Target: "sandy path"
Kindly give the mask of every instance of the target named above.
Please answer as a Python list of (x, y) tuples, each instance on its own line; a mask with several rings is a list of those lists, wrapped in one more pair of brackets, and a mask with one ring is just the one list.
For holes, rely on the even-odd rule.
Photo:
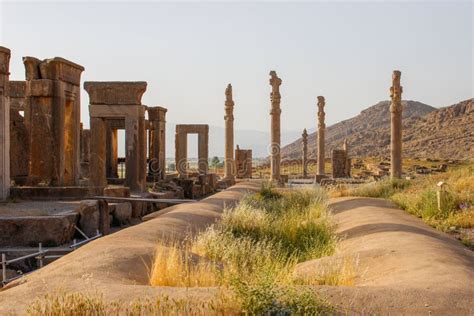
[(362, 313), (403, 314), (407, 315), (432, 313), (436, 315), (474, 315), (474, 253), (466, 248), (457, 240), (428, 226), (419, 219), (398, 209), (391, 203), (382, 199), (359, 198), (341, 198), (330, 201), (334, 219), (338, 225), (337, 232), (344, 239), (340, 242), (336, 256), (302, 263), (297, 271), (303, 274), (313, 272), (329, 261), (340, 262), (342, 258), (357, 258), (355, 287), (342, 287), (338, 289), (327, 287), (322, 291), (330, 294), (332, 303), (341, 304), (346, 311)]
[[(322, 264), (343, 258), (357, 258), (355, 286), (337, 287), (326, 286), (317, 288), (343, 313), (405, 314), (464, 315), (474, 314), (474, 254), (454, 239), (425, 225), (422, 221), (396, 208), (390, 203), (383, 200), (363, 198), (344, 198), (331, 201), (335, 220), (338, 224), (338, 233), (343, 239), (335, 256), (314, 260), (300, 264), (297, 273), (308, 274), (318, 271)], [(152, 297), (160, 293), (166, 293), (174, 297), (197, 296), (204, 299), (213, 293), (213, 289), (186, 289), (147, 286), (147, 265), (150, 265), (155, 245), (161, 238), (172, 236), (183, 238), (186, 232), (201, 229), (218, 218), (224, 203), (234, 203), (242, 197), (245, 192), (258, 190), (259, 184), (244, 183), (195, 204), (177, 206), (164, 210), (156, 216), (150, 216), (146, 222), (98, 240), (49, 265), (43, 269), (25, 278), (0, 294), (0, 316), (10, 312), (21, 314), (25, 307), (34, 297), (47, 291), (60, 288), (76, 291), (96, 290), (103, 293), (106, 299), (127, 301), (146, 296)]]

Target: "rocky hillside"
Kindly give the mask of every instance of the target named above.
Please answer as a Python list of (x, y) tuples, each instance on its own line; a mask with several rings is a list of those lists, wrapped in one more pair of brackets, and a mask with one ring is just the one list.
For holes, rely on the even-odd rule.
[[(404, 129), (403, 137), (404, 155), (410, 157), (446, 159), (469, 159), (474, 157), (474, 99), (470, 99), (448, 107), (438, 109), (416, 101), (404, 101), (403, 121)], [(390, 136), (390, 114), (389, 109), (390, 101), (383, 101), (368, 108), (355, 117), (338, 123), (328, 127), (326, 133), (326, 154), (329, 158), (332, 149), (341, 147), (344, 139), (347, 138), (350, 146), (350, 155), (355, 156), (389, 156)], [(301, 157), (301, 138), (282, 149), (282, 157), (294, 159)], [(309, 147), (309, 154), (311, 158), (315, 158), (317, 133), (313, 133), (308, 137)]]

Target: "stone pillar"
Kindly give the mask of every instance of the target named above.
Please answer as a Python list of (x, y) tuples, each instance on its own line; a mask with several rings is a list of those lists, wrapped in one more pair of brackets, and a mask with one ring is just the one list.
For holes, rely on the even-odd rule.
[(125, 134), (126, 142), (125, 146), (126, 150), (126, 176), (125, 185), (129, 187), (131, 192), (141, 192), (145, 191), (146, 185), (146, 132), (144, 114), (144, 107), (143, 112), (137, 117), (126, 117), (125, 122)]
[(252, 150), (242, 149), (241, 150), (237, 144), (237, 148), (235, 150), (236, 176), (238, 178), (252, 178)]
[(83, 129), (81, 133), (82, 133), (81, 142), (81, 178), (89, 178), (90, 174), (90, 159), (91, 137), (91, 133), (90, 129)]
[(308, 174), (307, 165), (307, 153), (308, 149), (307, 142), (308, 134), (306, 129), (304, 129), (302, 136), (302, 162), (303, 174), (303, 178), (307, 178)]
[(325, 98), (322, 96), (318, 96), (318, 137), (317, 160), (317, 175), (325, 175), (325, 114), (324, 110), (325, 102)]
[(149, 175), (154, 177), (156, 181), (165, 179), (166, 171), (166, 115), (167, 109), (162, 107), (148, 107), (149, 131), (150, 138), (149, 140), (150, 144), (149, 161), (150, 159), (149, 168)]
[(9, 86), (9, 74), (10, 50), (0, 46), (0, 200), (4, 200), (9, 196), (10, 182), (10, 110), (8, 94)]
[(280, 85), (282, 84), (282, 80), (278, 77), (275, 71), (270, 71), (270, 78), (269, 82), (272, 87), (272, 91), (270, 95), (271, 103), (271, 109), (270, 113), (271, 117), (271, 142), (270, 146), (271, 162), (271, 180), (280, 182), (280, 167), (281, 157), (280, 153), (281, 145), (281, 129), (280, 122), (281, 110), (280, 106), (281, 96), (279, 89)]
[(90, 144), (90, 182), (92, 186), (97, 187), (104, 187), (107, 185), (106, 172), (106, 146), (104, 145), (106, 142), (107, 124), (105, 119), (98, 117), (90, 117), (90, 131), (91, 135)]
[(346, 155), (346, 169), (345, 167), (346, 175), (347, 177), (351, 177), (351, 159), (349, 155), (349, 146), (347, 138), (345, 138), (343, 144), (343, 150), (345, 151)]
[(106, 144), (106, 170), (108, 178), (118, 178), (118, 133), (117, 129), (112, 128), (109, 124), (107, 127)]
[(391, 116), (391, 178), (401, 178), (402, 174), (402, 95), (403, 89), (400, 84), (401, 72), (395, 69), (392, 76), (392, 87), (390, 88), (391, 104), (390, 108)]
[(225, 106), (225, 155), (224, 166), (225, 164), (224, 176), (225, 178), (233, 181), (235, 176), (234, 146), (234, 115), (233, 117), (234, 102), (232, 96), (232, 87), (229, 83), (224, 93), (226, 97)]
[(11, 81), (10, 79), (9, 86), (10, 121), (10, 178), (17, 184), (24, 184), (28, 175), (29, 149), (29, 134), (26, 123), (27, 112), (26, 105), (26, 81)]
[(183, 132), (178, 126), (176, 126), (175, 141), (175, 161), (176, 169), (178, 173), (181, 178), (187, 178), (187, 133)]
[(84, 67), (58, 57), (41, 61), (33, 57), (23, 57), (26, 73), (26, 108), (29, 112), (25, 117), (29, 133), (30, 146), (29, 161), (29, 184), (34, 185), (40, 183), (53, 186), (73, 186), (79, 184), (80, 172), (80, 79)]
[(206, 124), (204, 127), (204, 131), (198, 134), (198, 170), (200, 174), (208, 174), (209, 164), (208, 165), (209, 157), (208, 151), (209, 139), (209, 128)]

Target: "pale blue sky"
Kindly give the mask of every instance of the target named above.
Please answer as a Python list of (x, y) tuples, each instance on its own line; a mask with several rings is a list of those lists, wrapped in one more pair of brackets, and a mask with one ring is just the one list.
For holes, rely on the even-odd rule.
[[(311, 2), (293, 4), (289, 2), (269, 3), (170, 3), (156, 2), (139, 3), (127, 2), (30, 3), (1, 2), (0, 45), (12, 49), (11, 80), (24, 80), (24, 68), (20, 57), (28, 55), (43, 58), (60, 56), (85, 66), (83, 80), (106, 81), (145, 80), (149, 86), (143, 100), (146, 105), (161, 105), (169, 108), (168, 121), (176, 123), (206, 123), (223, 127), (224, 90), (228, 82), (234, 84), (235, 126), (239, 129), (255, 129), (265, 131), (269, 129), (269, 71), (275, 69), (282, 80), (282, 129), (287, 130), (313, 129), (316, 124), (316, 97), (323, 94), (327, 100), (327, 120), (329, 124), (354, 116), (366, 107), (388, 98), (392, 70), (401, 69), (404, 99), (416, 100), (435, 106), (446, 106), (473, 96), (473, 5), (471, 1), (421, 2)], [(88, 127), (87, 95), (82, 93), (82, 119)]]

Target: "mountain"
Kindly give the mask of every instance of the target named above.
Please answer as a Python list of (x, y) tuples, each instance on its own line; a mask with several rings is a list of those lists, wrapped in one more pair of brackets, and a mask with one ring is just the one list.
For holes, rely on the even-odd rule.
[(447, 159), (457, 159), (461, 160), (470, 159), (474, 159), (474, 99), (469, 99), (447, 107), (436, 110), (421, 118), (410, 120), (406, 123), (407, 128), (403, 136), (404, 155), (411, 157)]
[[(403, 101), (403, 155), (410, 157), (448, 159), (469, 159), (474, 157), (474, 98), (444, 108), (438, 109), (416, 101)], [(330, 157), (332, 149), (340, 148), (345, 138), (349, 140), (350, 156), (389, 156), (390, 138), (390, 101), (382, 101), (368, 108), (353, 118), (335, 124), (326, 128), (326, 156)], [(282, 158), (301, 158), (301, 137), (282, 149)], [(308, 138), (309, 156), (313, 159), (316, 155), (316, 141), (317, 133), (311, 133)]]

